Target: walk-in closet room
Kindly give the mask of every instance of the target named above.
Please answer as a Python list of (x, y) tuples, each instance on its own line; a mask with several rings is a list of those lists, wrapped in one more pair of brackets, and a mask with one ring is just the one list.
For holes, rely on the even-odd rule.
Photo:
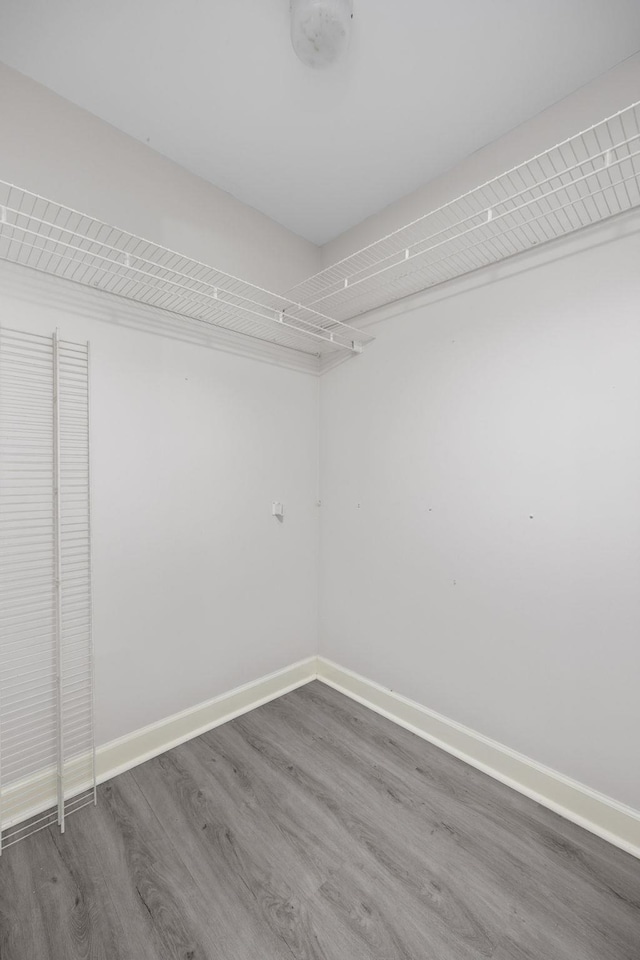
[(640, 960), (640, 0), (0, 0), (0, 960)]

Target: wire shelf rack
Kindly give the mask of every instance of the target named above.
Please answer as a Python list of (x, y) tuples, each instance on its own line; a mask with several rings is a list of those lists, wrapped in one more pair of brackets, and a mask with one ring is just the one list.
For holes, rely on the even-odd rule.
[(208, 325), (225, 329), (317, 357), (338, 353), (359, 353), (372, 337), (335, 319), (324, 312), (271, 292), (162, 246), (122, 230), (5, 181), (0, 181), (0, 258), (163, 310)]
[(63, 831), (66, 815), (95, 800), (95, 772), (91, 568), (89, 447), (89, 346), (0, 327), (0, 850), (56, 822)]
[(324, 311), (343, 321), (505, 259), (640, 205), (640, 101), (392, 232), (292, 288), (287, 294), (310, 308)]
[(640, 206), (640, 105), (639, 101), (364, 247), (280, 295), (4, 181), (0, 181), (0, 258), (199, 322), (327, 361), (339, 354), (359, 353), (374, 337), (348, 322), (363, 314)]

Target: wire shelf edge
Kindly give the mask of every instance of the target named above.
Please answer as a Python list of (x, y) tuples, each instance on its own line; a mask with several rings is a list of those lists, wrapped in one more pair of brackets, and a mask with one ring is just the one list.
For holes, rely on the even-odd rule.
[(344, 322), (470, 273), (640, 206), (640, 100), (620, 111), (443, 204), (365, 246), (290, 289), (287, 294), (311, 308), (325, 310)]

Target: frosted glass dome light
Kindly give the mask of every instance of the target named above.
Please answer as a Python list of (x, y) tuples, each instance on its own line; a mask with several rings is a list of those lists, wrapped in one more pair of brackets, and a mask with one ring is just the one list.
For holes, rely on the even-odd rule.
[(345, 52), (349, 43), (353, 6), (353, 0), (291, 0), (291, 39), (296, 54), (303, 63), (314, 68), (323, 68), (337, 61)]

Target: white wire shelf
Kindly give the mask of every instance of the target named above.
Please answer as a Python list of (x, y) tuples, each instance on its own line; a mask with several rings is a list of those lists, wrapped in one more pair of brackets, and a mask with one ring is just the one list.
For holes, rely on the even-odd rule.
[(0, 181), (0, 258), (156, 308), (203, 325), (220, 328), (324, 360), (336, 354), (358, 353), (373, 337), (348, 322), (363, 314), (640, 206), (640, 101), (385, 236), (295, 286), (282, 296), (4, 181)]
[(317, 357), (339, 353), (359, 353), (372, 337), (335, 319), (323, 311), (305, 306), (288, 297), (273, 293), (212, 267), (4, 181), (0, 180), (0, 258), (163, 310), (203, 324), (221, 328)]
[(640, 205), (640, 101), (385, 236), (290, 289), (288, 295), (310, 308), (324, 311), (344, 322), (357, 316), (540, 245)]

